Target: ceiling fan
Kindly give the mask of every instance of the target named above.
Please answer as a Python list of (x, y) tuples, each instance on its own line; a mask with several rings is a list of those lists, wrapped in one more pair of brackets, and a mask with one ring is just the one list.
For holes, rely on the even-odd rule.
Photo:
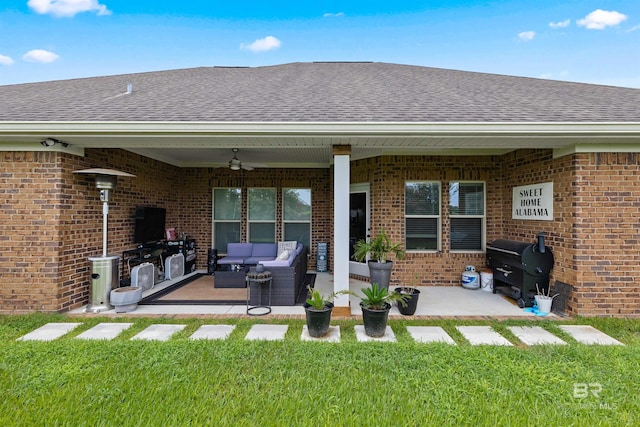
[(233, 148), (232, 150), (234, 154), (232, 159), (229, 162), (229, 168), (234, 171), (240, 170), (241, 169), (249, 171), (253, 170), (256, 167), (265, 167), (265, 165), (248, 163), (244, 163), (240, 161), (237, 157), (237, 153), (239, 152), (239, 148)]

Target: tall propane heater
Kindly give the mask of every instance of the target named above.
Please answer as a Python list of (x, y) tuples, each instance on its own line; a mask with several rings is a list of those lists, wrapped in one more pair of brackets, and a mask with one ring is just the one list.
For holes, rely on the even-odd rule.
[(103, 245), (102, 256), (88, 258), (91, 264), (91, 282), (89, 304), (84, 311), (97, 313), (103, 311), (111, 309), (109, 298), (111, 290), (119, 286), (119, 265), (120, 257), (117, 255), (108, 255), (107, 250), (107, 242), (108, 220), (110, 192), (116, 187), (118, 176), (125, 177), (135, 177), (135, 175), (120, 171), (109, 169), (95, 168), (75, 171), (75, 173), (95, 175), (95, 184), (100, 193), (100, 199), (103, 204)]

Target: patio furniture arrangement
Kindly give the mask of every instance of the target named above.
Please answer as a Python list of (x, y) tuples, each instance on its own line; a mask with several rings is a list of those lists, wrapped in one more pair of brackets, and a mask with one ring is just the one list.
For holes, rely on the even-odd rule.
[[(261, 263), (272, 276), (272, 304), (280, 306), (296, 305), (298, 297), (303, 290), (305, 276), (307, 272), (308, 258), (308, 249), (301, 243), (293, 241), (273, 243), (228, 243), (227, 248), (227, 254), (218, 260), (219, 266), (232, 265), (252, 266)], [(256, 294), (250, 296), (250, 304), (259, 305)], [(216, 271), (216, 280), (221, 272)]]

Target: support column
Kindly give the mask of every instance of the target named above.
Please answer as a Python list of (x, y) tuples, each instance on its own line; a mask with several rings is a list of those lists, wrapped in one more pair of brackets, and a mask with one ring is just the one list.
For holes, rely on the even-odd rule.
[[(350, 194), (350, 162), (351, 146), (333, 146), (334, 166), (334, 186), (333, 191), (334, 195), (333, 236), (333, 265), (334, 291), (336, 292), (349, 289), (349, 216)], [(349, 295), (339, 295), (334, 302), (334, 313), (339, 316), (350, 316)]]

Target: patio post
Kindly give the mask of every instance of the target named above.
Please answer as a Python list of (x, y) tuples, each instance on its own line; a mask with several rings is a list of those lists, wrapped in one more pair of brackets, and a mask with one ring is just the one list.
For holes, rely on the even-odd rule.
[[(333, 236), (334, 266), (333, 270), (334, 282), (334, 291), (336, 292), (349, 289), (349, 226), (350, 182), (350, 160), (351, 146), (333, 146), (334, 164), (334, 182), (333, 186), (334, 200), (334, 216)], [(335, 299), (334, 314), (344, 316), (350, 316), (349, 295), (340, 295)]]

